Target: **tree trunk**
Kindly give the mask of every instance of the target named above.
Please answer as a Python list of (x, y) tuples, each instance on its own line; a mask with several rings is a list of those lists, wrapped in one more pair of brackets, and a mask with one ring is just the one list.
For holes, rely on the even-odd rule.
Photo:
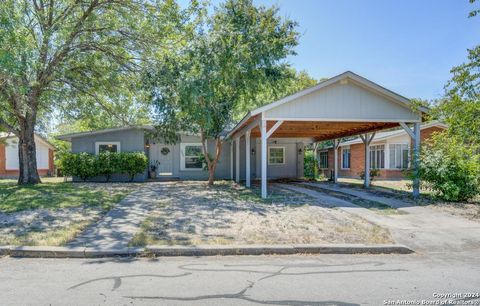
[(211, 159), (210, 161), (210, 156), (208, 154), (207, 145), (207, 141), (208, 141), (205, 136), (203, 131), (201, 131), (201, 139), (203, 151), (207, 164), (207, 168), (209, 173), (208, 178), (208, 184), (209, 186), (213, 186), (215, 177), (215, 173), (216, 167), (220, 158), (221, 153), (222, 149), (222, 142), (220, 138), (218, 136), (215, 140), (215, 144), (216, 148), (215, 152), (215, 156), (212, 161)]
[(41, 182), (37, 170), (36, 153), (36, 149), (34, 137), (34, 126), (35, 118), (28, 118), (20, 122), (20, 128), (18, 148), (19, 160), (19, 174), (18, 183), (19, 185), (28, 184), (36, 184)]

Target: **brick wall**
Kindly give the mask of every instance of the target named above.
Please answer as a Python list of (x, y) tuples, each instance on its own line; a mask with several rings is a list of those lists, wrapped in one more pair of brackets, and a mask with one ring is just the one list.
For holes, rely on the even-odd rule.
[(5, 144), (1, 143), (0, 144), (0, 175), (5, 174), (6, 170), (6, 155)]
[[(339, 177), (359, 177), (359, 173), (364, 170), (365, 156), (365, 151), (364, 144), (363, 143), (359, 144), (354, 144), (350, 146), (351, 152), (351, 162), (350, 169), (341, 170), (342, 153), (341, 146), (338, 150), (338, 157)], [(394, 169), (380, 169), (379, 171), (380, 175), (379, 178), (387, 179), (392, 178), (402, 178), (406, 176), (402, 170)], [(444, 131), (444, 129), (437, 127), (433, 127), (421, 130), (421, 143), (423, 143), (431, 137), (433, 133), (440, 132)], [(328, 150), (329, 168), (321, 171), (326, 177), (330, 177), (330, 174), (334, 167), (334, 154), (333, 148)], [(411, 148), (413, 148), (413, 144), (411, 144)]]

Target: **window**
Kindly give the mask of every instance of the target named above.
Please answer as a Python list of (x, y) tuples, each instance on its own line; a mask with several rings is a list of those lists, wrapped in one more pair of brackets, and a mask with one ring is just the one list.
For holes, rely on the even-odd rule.
[(95, 150), (96, 154), (98, 154), (104, 152), (112, 152), (112, 153), (116, 152), (120, 152), (120, 142), (96, 142), (95, 145)]
[(384, 152), (385, 146), (383, 145), (373, 145), (375, 146), (370, 146), (370, 168), (373, 169), (381, 169), (385, 168), (385, 156)]
[(268, 163), (271, 165), (278, 165), (285, 164), (285, 148), (283, 147), (269, 147), (268, 150)]
[(322, 169), (327, 169), (328, 167), (328, 151), (320, 151), (319, 156), (319, 168)]
[(345, 169), (349, 169), (350, 167), (351, 152), (349, 148), (342, 148), (342, 168)]
[(203, 150), (201, 144), (193, 143), (181, 143), (181, 170), (203, 170), (203, 164), (201, 156), (203, 155)]
[(409, 145), (407, 144), (390, 144), (389, 147), (389, 168), (394, 169), (404, 169), (408, 168), (409, 160)]

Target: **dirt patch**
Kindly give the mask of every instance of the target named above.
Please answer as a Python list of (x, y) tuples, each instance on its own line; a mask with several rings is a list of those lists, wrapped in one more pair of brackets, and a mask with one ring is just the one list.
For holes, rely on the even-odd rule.
[(166, 245), (227, 244), (278, 244), (301, 243), (360, 243), (371, 244), (392, 242), (388, 231), (363, 219), (337, 209), (331, 208), (306, 195), (272, 186), (268, 188), (271, 194), (267, 200), (260, 199), (258, 188), (246, 189), (239, 185), (228, 182), (220, 182), (210, 189), (204, 182), (173, 182), (168, 189), (168, 198), (159, 205), (145, 223), (142, 230), (132, 241), (133, 245), (155, 244)]
[(426, 205), (426, 207), (439, 211), (462, 217), (470, 220), (480, 222), (480, 203), (453, 203), (437, 202), (437, 203)]

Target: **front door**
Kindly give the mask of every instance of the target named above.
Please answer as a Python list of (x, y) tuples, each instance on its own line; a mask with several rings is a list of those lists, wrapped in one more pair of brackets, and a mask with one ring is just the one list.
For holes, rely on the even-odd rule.
[(161, 176), (169, 176), (173, 175), (173, 147), (169, 145), (158, 144), (158, 163), (159, 161), (158, 170), (158, 175)]

